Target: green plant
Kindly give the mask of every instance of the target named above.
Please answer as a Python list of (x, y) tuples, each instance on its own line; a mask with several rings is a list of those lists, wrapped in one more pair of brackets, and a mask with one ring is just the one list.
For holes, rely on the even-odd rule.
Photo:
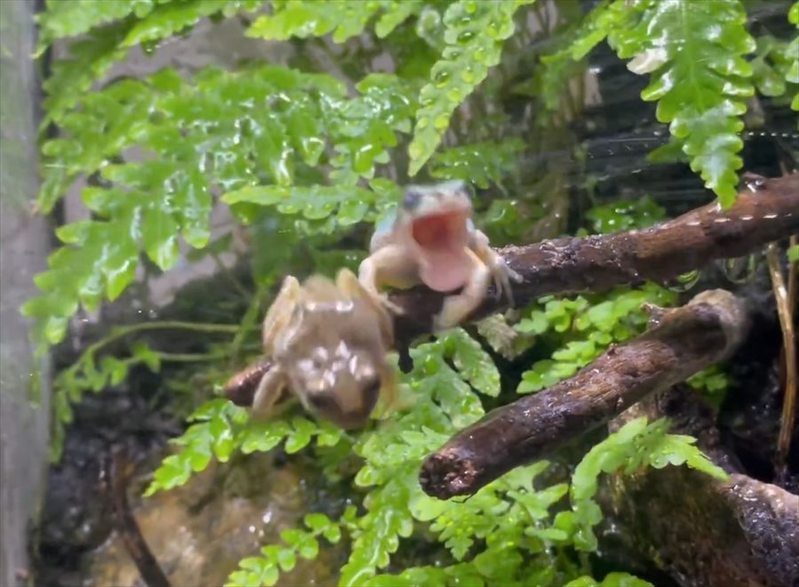
[[(664, 158), (683, 155), (725, 206), (733, 202), (746, 101), (752, 94), (785, 98), (797, 110), (797, 40), (748, 34), (744, 5), (737, 0), (689, 4), (689, 0), (603, 0), (586, 15), (572, 2), (555, 17), (533, 0), (368, 0), (361, 2), (290, 0), (50, 0), (39, 17), (41, 54), (55, 42), (74, 38), (46, 81), (45, 124), (57, 132), (42, 133), (43, 185), (35, 206), (42, 215), (51, 212), (79, 180), (87, 219), (57, 227), (60, 245), (36, 280), (41, 293), (25, 304), (39, 352), (64, 341), (72, 320), (121, 297), (138, 278), (230, 251), (234, 230), (212, 235), (212, 210), (227, 207), (252, 240), (253, 301), (244, 317), (233, 315), (223, 324), (159, 322), (123, 326), (91, 345), (55, 378), (55, 455), (73, 407), (87, 391), (98, 392), (122, 382), (138, 364), (157, 371), (166, 363), (191, 363), (215, 385), (245, 353), (257, 352), (256, 324), (269, 295), (285, 274), (332, 273), (340, 266), (354, 267), (364, 254), (365, 230), (398, 203), (405, 182), (465, 178), (482, 190), (475, 203), (478, 223), (499, 244), (528, 237), (531, 222), (570, 216), (569, 171), (545, 154), (551, 149), (580, 161), (580, 150), (569, 125), (586, 105), (583, 81), (590, 52), (605, 40), (634, 73), (651, 76), (642, 99), (658, 102), (657, 119), (670, 125), (671, 145), (652, 154)], [(464, 502), (437, 502), (422, 494), (416, 479), (419, 461), (454, 432), (481, 417), (487, 407), (514, 397), (499, 384), (515, 377), (501, 372), (476, 338), (457, 330), (413, 349), (414, 370), (402, 379), (413, 402), (369, 431), (350, 435), (298, 415), (266, 425), (250, 422), (245, 411), (217, 398), (197, 406), (176, 450), (156, 472), (147, 494), (181, 485), (215, 459), (225, 462), (235, 451), (312, 451), (332, 483), (355, 484), (352, 507), (335, 519), (310, 513), (303, 528), (284, 533), (282, 545), (267, 545), (230, 577), (231, 585), (272, 585), (301, 558), (315, 558), (322, 537), (333, 543), (345, 534), (352, 542), (341, 585), (644, 585), (643, 581), (615, 572), (597, 582), (577, 550), (594, 548), (591, 530), (599, 515), (592, 498), (598, 474), (682, 462), (717, 475), (686, 438), (667, 435), (664, 423), (633, 423), (589, 453), (572, 478), (545, 483), (546, 462), (518, 469)], [(551, 295), (528, 306), (515, 329), (523, 344), (515, 346), (508, 324), (483, 329), (490, 343), (516, 358), (522, 346), (533, 364), (513, 366), (523, 372), (517, 392), (534, 392), (574, 373), (610, 344), (631, 338), (646, 325), (641, 303), (673, 304), (675, 292), (650, 284), (564, 300)], [(158, 54), (162, 41), (179, 39), (204, 19), (240, 23), (249, 38), (287, 43), (294, 50), (285, 66), (248, 61), (227, 69), (208, 65), (187, 73), (168, 67), (139, 78), (110, 78), (108, 73), (136, 47)], [(665, 214), (650, 198), (593, 206), (581, 231), (606, 232), (647, 226)], [(397, 573), (386, 571), (410, 538), (440, 546), (444, 562), (410, 561)], [(165, 327), (198, 335), (201, 351), (175, 354), (142, 334)], [(711, 369), (691, 382), (712, 394), (727, 386), (720, 371)], [(579, 176), (573, 189), (590, 200), (592, 177)], [(361, 460), (354, 478), (341, 469), (344, 454)], [(799, 25), (799, 3), (793, 4), (787, 19)], [(530, 167), (541, 183), (529, 181)]]

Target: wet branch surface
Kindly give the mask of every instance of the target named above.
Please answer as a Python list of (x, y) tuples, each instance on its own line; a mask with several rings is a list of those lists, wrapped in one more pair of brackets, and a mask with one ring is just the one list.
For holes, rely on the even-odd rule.
[[(648, 280), (663, 283), (691, 270), (703, 268), (713, 260), (747, 255), (769, 242), (786, 238), (799, 230), (799, 173), (771, 179), (751, 175), (745, 176), (746, 185), (731, 208), (724, 211), (715, 203), (698, 208), (669, 221), (646, 229), (585, 237), (566, 237), (524, 246), (510, 246), (499, 250), (508, 265), (524, 277), (522, 283), (512, 285), (515, 305), (522, 306), (541, 296), (554, 293), (601, 292), (620, 285), (635, 285)], [(401, 348), (418, 336), (431, 331), (433, 317), (440, 309), (444, 297), (423, 287), (390, 295), (391, 301), (406, 311), (395, 319), (397, 345)], [(478, 319), (508, 308), (507, 299), (499, 297), (493, 288), (485, 301), (471, 318)]]
[(542, 392), (522, 398), (491, 412), (478, 422), (461, 431), (423, 463), (420, 478), (421, 487), (428, 494), (442, 499), (471, 494), (513, 468), (539, 459), (589, 431), (607, 422), (635, 403), (656, 392), (665, 390), (729, 355), (742, 340), (748, 329), (747, 313), (743, 302), (726, 290), (710, 290), (699, 294), (683, 307), (667, 310), (652, 308), (654, 326), (644, 334), (624, 344), (612, 347), (592, 363), (570, 378)]
[(599, 532), (604, 553), (621, 564), (655, 567), (687, 586), (720, 587), (751, 585), (767, 587), (794, 587), (799, 584), (799, 497), (778, 486), (741, 474), (742, 466), (722, 440), (722, 435), (716, 427), (714, 410), (705, 404), (696, 392), (683, 384), (638, 403), (611, 423), (611, 428), (616, 429), (632, 419), (645, 415), (651, 421), (664, 417), (670, 418), (672, 433), (689, 435), (697, 438), (697, 446), (731, 475), (725, 482), (686, 467), (649, 468), (634, 474), (615, 474), (602, 478), (603, 487), (597, 495), (606, 517)]
[(147, 587), (170, 587), (170, 583), (166, 575), (148, 546), (141, 532), (138, 524), (131, 510), (127, 495), (128, 483), (133, 466), (124, 447), (117, 446), (107, 458), (104, 463), (104, 472), (107, 497), (111, 504), (117, 529), (128, 553), (131, 557)]

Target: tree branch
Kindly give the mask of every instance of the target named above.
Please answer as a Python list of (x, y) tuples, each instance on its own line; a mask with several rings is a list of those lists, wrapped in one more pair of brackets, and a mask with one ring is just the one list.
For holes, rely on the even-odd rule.
[(721, 481), (687, 467), (650, 468), (631, 474), (613, 474), (602, 478), (603, 489), (596, 494), (605, 517), (597, 531), (603, 555), (628, 566), (639, 558), (643, 564), (666, 572), (680, 584), (710, 587), (726, 587), (730, 585), (749, 585), (784, 587), (799, 585), (799, 497), (777, 486), (744, 475), (734, 455), (727, 450), (714, 423), (715, 415), (701, 400), (696, 392), (683, 384), (637, 404), (611, 423), (611, 428), (617, 428), (632, 419), (645, 415), (651, 421), (664, 417), (669, 418), (671, 433), (691, 435), (697, 439), (697, 447), (731, 475), (728, 481)]
[(148, 587), (170, 587), (170, 582), (149, 547), (130, 508), (127, 496), (127, 486), (132, 467), (132, 463), (128, 460), (127, 451), (122, 445), (112, 448), (112, 453), (106, 457), (103, 467), (107, 494), (114, 512), (116, 528), (128, 553), (133, 560), (143, 580)]
[[(510, 246), (499, 250), (508, 265), (523, 277), (523, 283), (511, 285), (516, 305), (522, 306), (543, 295), (557, 293), (596, 292), (627, 284), (637, 284), (646, 280), (664, 282), (694, 269), (700, 269), (715, 259), (732, 258), (747, 255), (769, 242), (785, 238), (799, 231), (799, 173), (771, 179), (751, 175), (745, 176), (746, 185), (731, 208), (723, 211), (717, 203), (708, 204), (669, 221), (646, 229), (585, 237), (566, 237), (524, 246)], [(389, 299), (406, 312), (395, 319), (395, 334), (400, 348), (418, 336), (432, 331), (432, 316), (440, 311), (444, 296), (424, 288), (393, 293)], [(508, 308), (507, 299), (499, 297), (493, 288), (484, 302), (471, 318), (475, 320)]]
[[(770, 179), (752, 175), (745, 176), (746, 186), (730, 209), (722, 210), (717, 203), (708, 204), (667, 222), (646, 229), (585, 237), (566, 237), (523, 246), (510, 246), (499, 250), (507, 263), (524, 278), (522, 283), (512, 284), (515, 303), (522, 306), (545, 294), (608, 290), (623, 284), (637, 284), (647, 280), (663, 282), (695, 269), (702, 268), (713, 260), (747, 255), (768, 242), (781, 239), (799, 231), (799, 174)], [(405, 311), (394, 320), (396, 349), (404, 350), (417, 336), (432, 332), (432, 318), (440, 311), (444, 295), (422, 287), (391, 293), (390, 300)], [(269, 366), (262, 362), (232, 377), (225, 387), (225, 394), (239, 405), (250, 405), (258, 382), (256, 374)], [(472, 316), (472, 321), (508, 308), (507, 299), (499, 296), (492, 286), (484, 302)]]
[(674, 309), (650, 308), (656, 325), (642, 335), (624, 344), (609, 348), (604, 354), (570, 378), (542, 392), (524, 397), (493, 411), (476, 423), (461, 431), (422, 464), (420, 483), (425, 492), (441, 499), (470, 494), (513, 468), (536, 460), (592, 429), (604, 424), (638, 401), (655, 392), (666, 389), (727, 356), (736, 348), (748, 330), (747, 312), (742, 301), (725, 290), (710, 290), (696, 295), (687, 305)]

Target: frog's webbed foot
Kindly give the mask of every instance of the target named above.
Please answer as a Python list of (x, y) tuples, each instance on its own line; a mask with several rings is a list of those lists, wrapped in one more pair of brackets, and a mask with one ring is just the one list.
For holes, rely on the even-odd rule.
[(301, 297), (302, 289), (297, 279), (289, 274), (284, 280), (280, 290), (265, 316), (262, 327), (262, 341), (265, 353), (270, 357), (273, 353), (276, 340), (290, 323), (295, 309)]
[(471, 245), (476, 255), (480, 259), (489, 267), (493, 281), (499, 296), (505, 295), (509, 301), (510, 307), (515, 305), (512, 292), (511, 281), (518, 283), (523, 283), (523, 277), (507, 265), (503, 257), (492, 248), (486, 235), (479, 230), (475, 230), (472, 239)]
[(522, 283), (524, 279), (521, 275), (509, 267), (501, 255), (492, 250), (488, 263), (493, 279), (497, 291), (500, 296), (505, 295), (511, 307), (515, 306), (511, 284), (511, 280), (517, 283)]

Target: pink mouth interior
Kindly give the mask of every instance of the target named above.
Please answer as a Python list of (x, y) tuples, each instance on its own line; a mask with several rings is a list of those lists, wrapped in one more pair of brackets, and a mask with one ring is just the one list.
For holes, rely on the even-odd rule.
[(467, 237), (465, 214), (458, 212), (446, 212), (433, 215), (429, 215), (414, 221), (412, 227), (412, 236), (421, 249), (421, 278), (426, 285), (435, 291), (448, 292), (462, 287), (468, 280), (470, 265), (465, 249)]

